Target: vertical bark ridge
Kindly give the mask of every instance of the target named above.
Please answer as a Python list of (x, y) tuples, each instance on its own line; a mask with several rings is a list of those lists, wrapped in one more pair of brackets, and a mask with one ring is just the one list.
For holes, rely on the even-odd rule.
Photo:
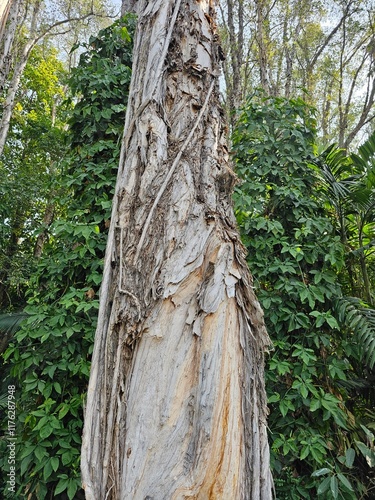
[(261, 309), (255, 297), (231, 206), (231, 193), (236, 177), (230, 167), (217, 79), (219, 72), (219, 47), (215, 23), (214, 2), (206, 0), (142, 1), (138, 5), (139, 25), (135, 42), (133, 73), (100, 300), (100, 308), (88, 391), (82, 450), (82, 477), (87, 499), (222, 499), (271, 499), (271, 484), (266, 427), (266, 404), (263, 377), (263, 353), (268, 341)]

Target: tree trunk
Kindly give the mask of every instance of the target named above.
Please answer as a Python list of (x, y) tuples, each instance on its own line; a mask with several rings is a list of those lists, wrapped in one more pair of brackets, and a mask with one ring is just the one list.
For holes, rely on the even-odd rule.
[(213, 1), (191, 0), (140, 0), (138, 7), (138, 28), (135, 42), (132, 84), (130, 89), (124, 137), (106, 255), (99, 314), (87, 399), (82, 449), (82, 478), (87, 500), (130, 499), (270, 499), (272, 482), (266, 428), (266, 399), (263, 375), (263, 353), (268, 341), (261, 310), (253, 292), (251, 279), (237, 231), (231, 204), (231, 191), (236, 178), (229, 165), (218, 85), (219, 54)]
[(121, 16), (124, 16), (126, 13), (135, 11), (136, 7), (137, 0), (122, 0), (121, 9)]
[(6, 25), (11, 7), (14, 0), (3, 0), (0, 4), (0, 41), (1, 43), (4, 35)]
[[(47, 205), (45, 209), (42, 226), (42, 230), (38, 235), (34, 248), (34, 257), (39, 259), (42, 255), (43, 249), (45, 244), (48, 239), (48, 230), (52, 223), (54, 218), (55, 212), (55, 205), (51, 200)], [(52, 193), (53, 197), (55, 193)]]
[(260, 80), (261, 86), (264, 91), (268, 95), (272, 94), (271, 87), (270, 78), (269, 80), (270, 68), (269, 59), (268, 55), (267, 38), (265, 31), (265, 24), (264, 22), (266, 18), (264, 12), (265, 8), (265, 4), (264, 0), (255, 0), (256, 14), (256, 26), (257, 30), (256, 35), (256, 39), (258, 47), (259, 54), (258, 56), (259, 60)]
[(0, 7), (3, 11), (0, 10), (0, 92), (3, 90), (11, 68), (13, 43), (18, 23), (19, 12), (22, 4), (22, 0), (9, 0)]
[[(227, 10), (227, 29), (229, 37), (228, 52), (229, 58), (229, 62), (224, 69), (226, 84), (226, 92), (229, 111), (229, 117), (232, 127), (234, 127), (237, 119), (235, 112), (243, 103), (244, 97), (243, 81), (241, 73), (244, 55), (244, 11), (243, 0), (239, 1), (227, 0), (226, 4)], [(238, 21), (236, 26), (234, 11), (236, 7)], [(224, 19), (224, 12), (222, 14)]]
[(11, 118), (15, 103), (16, 95), (20, 82), (23, 72), (26, 66), (31, 48), (27, 45), (20, 59), (20, 60), (14, 68), (13, 77), (9, 85), (6, 98), (3, 104), (3, 110), (2, 115), (0, 121), (0, 156), (2, 155), (5, 145), (9, 130)]
[[(16, 95), (21, 79), (23, 72), (26, 67), (28, 59), (32, 49), (35, 45), (37, 41), (36, 36), (36, 24), (41, 5), (41, 1), (36, 1), (33, 7), (30, 26), (30, 39), (23, 48), (18, 60), (13, 69), (13, 73), (11, 81), (7, 90), (6, 97), (3, 104), (3, 110), (0, 122), (0, 156), (2, 155), (8, 134), (13, 110), (15, 105)], [(18, 11), (20, 2), (14, 1), (13, 6), (17, 6), (17, 15), (14, 20), (16, 29), (18, 15)]]

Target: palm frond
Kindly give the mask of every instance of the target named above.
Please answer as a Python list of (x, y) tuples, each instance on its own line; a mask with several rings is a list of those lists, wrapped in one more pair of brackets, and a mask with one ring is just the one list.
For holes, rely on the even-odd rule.
[(363, 253), (375, 246), (375, 239), (373, 240), (372, 240), (367, 244), (363, 246), (349, 252), (347, 252), (357, 257), (358, 256)]
[(364, 302), (357, 298), (353, 297), (342, 297), (336, 301), (335, 308), (335, 312), (336, 318), (342, 327), (352, 332), (358, 346), (359, 351), (364, 362), (372, 370), (375, 364), (375, 309), (370, 308)]
[(352, 154), (351, 157), (353, 164), (362, 171), (365, 175), (364, 179), (367, 189), (372, 190), (375, 186), (375, 132), (369, 136), (369, 137), (359, 148), (357, 154)]
[(28, 314), (24, 312), (18, 312), (16, 313), (0, 314), (0, 335), (5, 333), (10, 334), (14, 334), (19, 328), (20, 324), (24, 319), (28, 317)]
[(9, 341), (14, 334), (20, 327), (22, 321), (26, 319), (29, 316), (24, 312), (18, 312), (16, 313), (0, 314), (0, 354), (5, 350)]
[(358, 155), (354, 155), (360, 158), (361, 162), (363, 162), (367, 165), (375, 160), (375, 133), (374, 131), (368, 138), (358, 149)]
[(345, 150), (338, 147), (334, 144), (333, 144), (320, 154), (320, 155), (316, 162), (317, 169), (322, 181), (322, 186), (329, 195), (331, 202), (335, 204), (343, 201), (347, 199), (355, 188), (361, 176), (355, 173), (353, 175), (353, 165), (350, 157), (348, 157)]

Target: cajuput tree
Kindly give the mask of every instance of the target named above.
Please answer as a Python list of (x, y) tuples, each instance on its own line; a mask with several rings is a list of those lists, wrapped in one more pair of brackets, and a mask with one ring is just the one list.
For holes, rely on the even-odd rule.
[(216, 30), (214, 1), (180, 0), (140, 1), (135, 3), (138, 20), (133, 59), (133, 71), (102, 281), (99, 314), (86, 404), (81, 463), (83, 485), (87, 499), (177, 498), (270, 499), (272, 483), (267, 439), (263, 357), (268, 341), (261, 309), (253, 292), (251, 276), (247, 267), (232, 208), (231, 194), (236, 177), (231, 168), (225, 138), (226, 126), (219, 100), (220, 47)]

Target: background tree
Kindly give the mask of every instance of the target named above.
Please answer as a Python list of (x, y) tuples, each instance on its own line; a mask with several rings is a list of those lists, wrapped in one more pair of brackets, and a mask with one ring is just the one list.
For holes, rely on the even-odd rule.
[(54, 176), (60, 171), (61, 158), (65, 152), (64, 141), (64, 120), (62, 114), (56, 110), (56, 101), (64, 96), (65, 73), (62, 65), (56, 56), (56, 51), (46, 43), (35, 48), (22, 76), (16, 97), (18, 102), (10, 124), (8, 139), (0, 164), (0, 218), (1, 222), (0, 239), (0, 311), (17, 310), (25, 304), (24, 295), (30, 275), (34, 268), (33, 254), (39, 256), (42, 245), (42, 240), (38, 233), (43, 234), (48, 225), (52, 222), (53, 211), (49, 199), (53, 191), (52, 184)]
[(373, 61), (372, 41), (374, 36), (374, 8), (372, 2), (338, 1), (334, 0), (313, 2), (289, 0), (261, 0), (253, 2), (227, 0), (220, 11), (224, 35), (226, 98), (227, 109), (232, 113), (255, 88), (261, 88), (269, 95), (287, 97), (301, 97), (317, 108), (318, 134), (325, 145), (337, 140), (340, 146), (347, 148), (365, 130), (369, 130), (374, 115), (372, 108), (375, 90), (372, 67)]
[(220, 58), (215, 25), (214, 3), (189, 1), (138, 2), (139, 19), (134, 52), (133, 74), (121, 157), (107, 248), (99, 314), (88, 392), (82, 450), (82, 477), (87, 499), (155, 496), (164, 498), (182, 495), (269, 499), (271, 495), (263, 379), (263, 351), (267, 338), (260, 309), (251, 288), (251, 282), (235, 227), (230, 196), (235, 177), (228, 164), (217, 82)]
[(0, 74), (3, 79), (0, 83), (0, 90), (4, 91), (2, 102), (2, 115), (0, 121), (0, 157), (2, 153), (7, 137), (11, 118), (16, 101), (16, 97), (21, 78), (33, 48), (40, 42), (46, 38), (59, 36), (73, 29), (77, 23), (96, 17), (108, 17), (103, 2), (99, 1), (72, 2), (68, 0), (52, 4), (39, 0), (14, 0), (11, 5), (10, 15), (14, 9), (14, 14), (8, 16), (8, 23), (5, 28), (6, 35), (1, 43), (2, 53), (0, 53)]
[(2, 3), (0, 7), (0, 92), (4, 89), (5, 82), (9, 74), (11, 64), (13, 43), (17, 27), (20, 8), (22, 4), (22, 0), (9, 0)]

